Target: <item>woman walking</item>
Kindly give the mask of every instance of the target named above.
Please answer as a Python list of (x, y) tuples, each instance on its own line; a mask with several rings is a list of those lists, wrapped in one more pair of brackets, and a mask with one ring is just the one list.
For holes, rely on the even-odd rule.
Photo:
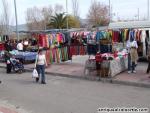
[(45, 66), (47, 66), (46, 58), (45, 55), (41, 49), (38, 51), (38, 55), (36, 57), (35, 67), (36, 67), (38, 74), (38, 76), (40, 77), (36, 78), (36, 82), (38, 82), (41, 77), (41, 84), (46, 84), (45, 79)]

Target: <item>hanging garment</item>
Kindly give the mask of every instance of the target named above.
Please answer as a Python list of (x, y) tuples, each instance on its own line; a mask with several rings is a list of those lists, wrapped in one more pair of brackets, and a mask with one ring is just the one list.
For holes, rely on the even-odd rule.
[(100, 52), (101, 54), (106, 53), (112, 53), (112, 45), (110, 44), (101, 44), (100, 47)]
[(39, 34), (38, 45), (42, 47), (46, 47), (46, 34)]
[(85, 55), (85, 51), (84, 46), (80, 46), (80, 55)]
[(115, 42), (119, 42), (119, 31), (113, 31), (112, 41)]
[(47, 45), (47, 48), (51, 47), (50, 46), (49, 40), (50, 36), (48, 33), (46, 41)]
[(104, 38), (104, 34), (101, 32), (97, 32), (96, 35), (96, 42), (99, 42), (99, 40)]
[(71, 46), (67, 46), (68, 54), (68, 60), (72, 60), (72, 55), (71, 50)]
[(129, 38), (129, 34), (130, 30), (129, 29), (125, 29), (125, 40), (127, 41)]
[(51, 48), (50, 50), (50, 58), (49, 56), (50, 60), (50, 64), (53, 64), (53, 53)]
[(2, 41), (2, 37), (0, 35), (0, 43)]
[(62, 57), (62, 61), (66, 61), (65, 56), (64, 46), (63, 48), (62, 46), (61, 51)]
[(47, 64), (50, 64), (50, 59), (49, 61), (50, 55), (50, 50), (46, 50), (46, 58)]
[(58, 49), (56, 49), (56, 63), (60, 63), (60, 61)]
[(98, 45), (96, 45), (88, 44), (87, 47), (87, 51), (88, 55), (96, 55), (96, 54), (98, 50)]

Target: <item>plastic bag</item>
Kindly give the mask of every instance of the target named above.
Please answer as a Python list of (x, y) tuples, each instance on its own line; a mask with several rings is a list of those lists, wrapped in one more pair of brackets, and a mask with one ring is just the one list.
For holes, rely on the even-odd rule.
[(7, 60), (7, 64), (10, 64), (10, 60)]
[(34, 69), (32, 73), (32, 77), (34, 78), (38, 78), (38, 73), (36, 69)]

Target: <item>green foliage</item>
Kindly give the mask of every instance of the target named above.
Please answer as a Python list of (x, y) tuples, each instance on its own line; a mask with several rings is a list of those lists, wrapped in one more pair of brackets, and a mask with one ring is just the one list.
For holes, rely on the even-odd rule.
[(65, 14), (63, 13), (59, 13), (61, 14), (56, 14), (55, 16), (51, 16), (53, 17), (51, 18), (49, 26), (57, 29), (61, 29), (65, 28), (66, 18)]
[(68, 17), (64, 14), (66, 13), (58, 13), (60, 14), (56, 14), (56, 15), (51, 17), (50, 23), (48, 25), (49, 28), (62, 29), (67, 28), (67, 17), (68, 19), (68, 27), (71, 28), (79, 28), (80, 27), (80, 23), (78, 19), (70, 15)]
[(80, 22), (76, 17), (69, 15), (68, 18), (68, 22), (69, 28), (79, 28), (80, 26)]

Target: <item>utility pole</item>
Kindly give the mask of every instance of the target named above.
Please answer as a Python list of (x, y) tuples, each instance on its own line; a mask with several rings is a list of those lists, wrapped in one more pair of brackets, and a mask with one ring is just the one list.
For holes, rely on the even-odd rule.
[(67, 18), (66, 26), (68, 31), (68, 0), (66, 0), (66, 8), (67, 17), (66, 20)]
[(147, 8), (147, 20), (149, 20), (149, 0), (147, 2), (148, 5)]
[(111, 4), (110, 0), (109, 1), (109, 22), (111, 22)]
[(139, 7), (138, 9), (138, 22), (139, 20)]
[(17, 41), (19, 41), (19, 37), (18, 28), (18, 23), (17, 14), (16, 1), (17, 0), (14, 0), (15, 13), (16, 25), (16, 31), (17, 37)]

